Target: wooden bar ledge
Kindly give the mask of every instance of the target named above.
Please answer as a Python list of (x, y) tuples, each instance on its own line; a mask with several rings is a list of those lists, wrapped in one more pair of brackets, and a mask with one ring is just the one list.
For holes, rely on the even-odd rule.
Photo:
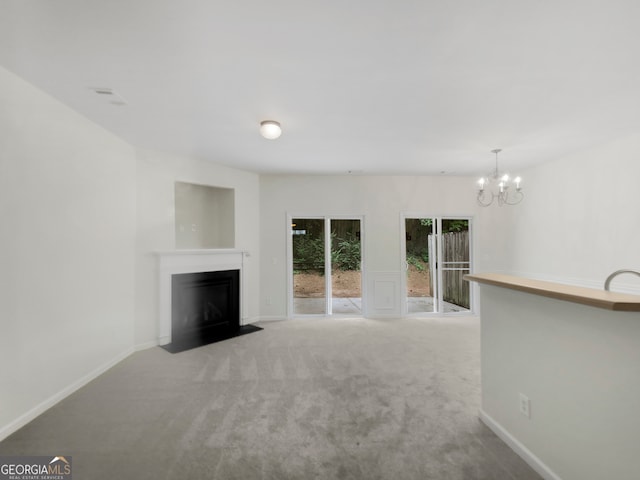
[(471, 281), (501, 287), (533, 294), (609, 310), (617, 311), (640, 312), (640, 295), (633, 295), (575, 286), (494, 273), (468, 274), (463, 277), (466, 281)]

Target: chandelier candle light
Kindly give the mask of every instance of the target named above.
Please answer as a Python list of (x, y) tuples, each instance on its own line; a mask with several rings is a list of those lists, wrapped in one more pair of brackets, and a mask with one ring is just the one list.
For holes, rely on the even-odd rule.
[(478, 182), (478, 191), (477, 198), (478, 204), (484, 207), (490, 206), (496, 199), (499, 206), (505, 205), (514, 205), (520, 203), (523, 198), (523, 193), (521, 187), (521, 176), (511, 180), (508, 174), (500, 172), (498, 166), (498, 154), (502, 149), (495, 149), (491, 151), (496, 157), (495, 170), (485, 177), (482, 177)]

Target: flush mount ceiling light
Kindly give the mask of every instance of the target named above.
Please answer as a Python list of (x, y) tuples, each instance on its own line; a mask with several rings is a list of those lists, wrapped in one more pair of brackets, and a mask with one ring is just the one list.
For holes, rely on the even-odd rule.
[(521, 177), (517, 177), (512, 180), (507, 173), (500, 173), (498, 166), (498, 154), (502, 149), (495, 149), (490, 152), (495, 154), (496, 159), (495, 168), (488, 176), (480, 178), (478, 182), (478, 189), (477, 198), (478, 204), (484, 207), (490, 206), (495, 200), (499, 206), (505, 205), (514, 205), (520, 203), (523, 198), (523, 193), (521, 187)]
[(260, 132), (263, 137), (267, 139), (276, 139), (281, 136), (282, 130), (279, 122), (272, 120), (265, 120), (260, 123)]

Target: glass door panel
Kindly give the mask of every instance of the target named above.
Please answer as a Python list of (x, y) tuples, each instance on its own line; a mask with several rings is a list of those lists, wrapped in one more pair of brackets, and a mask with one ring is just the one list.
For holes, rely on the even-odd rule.
[(325, 219), (294, 218), (291, 223), (293, 270), (293, 313), (297, 315), (304, 314), (327, 314), (326, 306), (327, 302), (325, 267)]
[(436, 246), (435, 223), (433, 218), (405, 218), (405, 257), (407, 298), (407, 313), (432, 313), (438, 311), (437, 306), (438, 296), (437, 291)]
[(470, 273), (470, 235), (468, 219), (442, 219), (442, 233), (441, 237), (442, 257), (441, 267), (442, 273), (442, 303), (444, 312), (468, 312), (470, 308), (470, 283), (463, 280), (463, 275)]
[(355, 314), (360, 315), (362, 311), (361, 237), (361, 223), (359, 219), (330, 219), (331, 241), (331, 267), (330, 271), (331, 283), (331, 314)]

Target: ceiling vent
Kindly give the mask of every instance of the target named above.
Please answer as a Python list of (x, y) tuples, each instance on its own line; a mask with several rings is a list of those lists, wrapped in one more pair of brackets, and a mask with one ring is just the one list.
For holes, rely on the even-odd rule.
[(110, 88), (96, 87), (91, 88), (97, 95), (103, 96), (107, 99), (110, 104), (118, 106), (123, 106), (127, 104), (123, 97), (122, 97)]

